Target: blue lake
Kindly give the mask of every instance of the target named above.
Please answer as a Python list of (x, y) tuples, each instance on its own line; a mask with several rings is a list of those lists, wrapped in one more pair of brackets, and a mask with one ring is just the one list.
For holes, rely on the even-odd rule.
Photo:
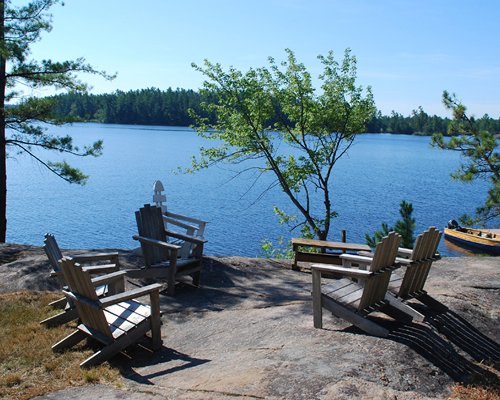
[[(104, 139), (104, 156), (97, 158), (64, 158), (91, 176), (86, 186), (71, 185), (61, 180), (27, 156), (11, 154), (8, 163), (8, 224), (7, 241), (41, 246), (45, 232), (53, 232), (63, 248), (135, 248), (138, 244), (131, 238), (136, 232), (134, 211), (152, 200), (152, 185), (155, 180), (160, 179), (166, 188), (169, 210), (208, 220), (206, 255), (221, 255), (262, 256), (261, 241), (265, 238), (273, 240), (282, 235), (288, 238), (299, 235), (281, 226), (273, 212), (274, 204), (289, 212), (295, 212), (288, 198), (276, 188), (261, 194), (273, 181), (273, 176), (256, 177), (250, 173), (236, 176), (234, 167), (215, 167), (193, 174), (178, 174), (173, 172), (179, 167), (189, 167), (192, 156), (198, 154), (199, 146), (210, 145), (189, 128), (88, 124), (76, 124), (64, 128), (50, 127), (59, 134), (68, 133), (81, 145)], [(431, 149), (428, 137), (366, 134), (358, 137), (349, 152), (336, 166), (333, 183), (333, 205), (339, 216), (333, 221), (329, 239), (340, 240), (341, 230), (346, 229), (349, 242), (364, 242), (364, 233), (373, 233), (384, 221), (391, 225), (399, 218), (399, 202), (404, 199), (413, 204), (418, 233), (431, 225), (442, 228), (448, 220), (472, 211), (485, 200), (487, 189), (485, 181), (468, 184), (452, 181), (449, 174), (459, 166), (459, 156), (455, 153)], [(448, 255), (464, 254), (442, 239), (439, 250)], [(59, 160), (60, 154), (39, 153), (45, 159)]]

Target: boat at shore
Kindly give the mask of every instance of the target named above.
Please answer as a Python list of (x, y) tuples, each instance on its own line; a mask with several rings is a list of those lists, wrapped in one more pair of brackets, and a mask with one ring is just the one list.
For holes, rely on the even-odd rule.
[(461, 227), (453, 220), (448, 223), (448, 227), (444, 229), (444, 235), (446, 239), (464, 247), (468, 248), (477, 252), (481, 252), (496, 255), (500, 255), (500, 232), (496, 232), (488, 229), (480, 229)]

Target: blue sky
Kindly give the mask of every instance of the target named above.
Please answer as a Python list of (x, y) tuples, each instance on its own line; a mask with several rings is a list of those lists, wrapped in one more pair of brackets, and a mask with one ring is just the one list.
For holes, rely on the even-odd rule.
[[(377, 106), (385, 115), (394, 110), (406, 115), (419, 106), (431, 114), (448, 115), (441, 103), (441, 94), (444, 89), (455, 92), (468, 107), (470, 113), (481, 117), (485, 112), (496, 118), (500, 118), (500, 0), (246, 0), (66, 0), (65, 6), (53, 6), (53, 30), (34, 45), (32, 54), (35, 59), (48, 58), (62, 60), (84, 57), (91, 64), (110, 73), (118, 72), (118, 77), (110, 82), (91, 77), (84, 78), (93, 86), (92, 94), (151, 87), (199, 89), (204, 78), (190, 67), (192, 62), (201, 64), (204, 59), (245, 70), (266, 65), (269, 55), (280, 61), (285, 58), (284, 48), (290, 48), (315, 77), (322, 71), (316, 56), (333, 50), (339, 60), (348, 46), (358, 60), (358, 83), (372, 86)], [(13, 4), (25, 4), (20, 0), (13, 0)]]

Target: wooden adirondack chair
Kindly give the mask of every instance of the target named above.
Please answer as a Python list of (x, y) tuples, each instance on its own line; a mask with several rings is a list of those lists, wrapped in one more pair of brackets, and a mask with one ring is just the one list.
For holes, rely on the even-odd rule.
[[(52, 346), (53, 351), (57, 352), (75, 345), (87, 337), (94, 339), (102, 343), (105, 346), (80, 364), (81, 367), (96, 365), (108, 359), (130, 345), (136, 342), (151, 330), (152, 344), (153, 351), (159, 349), (162, 345), (160, 326), (159, 290), (161, 285), (155, 284), (110, 296), (102, 298), (97, 297), (89, 272), (85, 271), (74, 259), (64, 257), (61, 261), (62, 272), (71, 289), (63, 291), (68, 299), (75, 304), (81, 322), (76, 331)], [(119, 271), (93, 279), (96, 283), (107, 284), (118, 280), (124, 284), (125, 271)], [(150, 298), (150, 306), (134, 299), (148, 294)]]
[(425, 303), (428, 296), (423, 288), (427, 279), (429, 271), (433, 262), (440, 258), (436, 253), (437, 249), (442, 233), (434, 227), (430, 228), (418, 236), (413, 249), (399, 249), (398, 254), (399, 258), (397, 259), (399, 263), (406, 267), (404, 274), (393, 274), (389, 286), (389, 292), (386, 297), (389, 302), (397, 306), (400, 302), (393, 299), (407, 300), (413, 298), (421, 300)]
[[(117, 271), (119, 270), (119, 261), (117, 252), (107, 253), (84, 254), (73, 257), (74, 260), (80, 264), (93, 264), (83, 268), (90, 273), (95, 275)], [(61, 251), (53, 234), (46, 233), (44, 239), (44, 249), (52, 268), (50, 275), (57, 278), (60, 282), (63, 288), (67, 288), (67, 283), (64, 278), (60, 265), (60, 261), (63, 257)], [(46, 326), (56, 326), (70, 321), (77, 318), (77, 312), (74, 306), (64, 297), (49, 304), (54, 307), (63, 309), (62, 312), (46, 319), (40, 322)], [(103, 296), (107, 293), (109, 288), (114, 293), (119, 289), (115, 287), (108, 288), (106, 285), (99, 285), (95, 289), (98, 296)]]
[[(175, 281), (182, 276), (191, 275), (194, 286), (199, 286), (202, 266), (203, 247), (206, 240), (201, 238), (187, 235), (165, 229), (161, 208), (147, 204), (135, 213), (139, 235), (133, 235), (134, 239), (140, 241), (146, 268), (128, 270), (128, 275), (133, 278), (167, 278), (167, 291), (169, 295), (174, 295), (175, 291)], [(170, 238), (180, 239), (193, 244), (193, 249), (187, 258), (180, 257), (181, 246), (175, 245), (169, 242)]]
[[(322, 329), (322, 309), (326, 308), (335, 315), (348, 321), (368, 333), (376, 336), (387, 337), (389, 331), (367, 318), (369, 313), (379, 310), (388, 304), (385, 298), (392, 270), (396, 268), (395, 262), (401, 235), (391, 231), (377, 246), (372, 258), (357, 255), (345, 254), (340, 256), (346, 264), (355, 263), (366, 269), (360, 269), (322, 264), (311, 264), (314, 326)], [(355, 282), (351, 279), (341, 278), (330, 284), (322, 285), (321, 281), (322, 273), (338, 275), (343, 277), (356, 278), (359, 282)]]
[[(162, 210), (165, 229), (172, 231), (178, 231), (181, 229), (180, 233), (186, 235), (203, 239), (205, 228), (208, 222), (195, 218), (171, 212), (167, 209), (166, 201), (167, 201), (166, 195), (163, 193), (165, 189), (161, 181), (158, 180), (154, 182), (153, 189), (153, 203)], [(180, 258), (188, 258), (193, 256), (193, 252), (196, 246), (194, 243), (176, 238), (169, 238), (170, 243), (181, 246), (179, 253)]]

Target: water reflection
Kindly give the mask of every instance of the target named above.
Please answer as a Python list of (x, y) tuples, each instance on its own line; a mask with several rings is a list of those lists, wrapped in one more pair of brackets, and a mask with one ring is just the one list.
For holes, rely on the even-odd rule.
[(442, 242), (446, 251), (447, 256), (473, 256), (477, 254), (472, 251), (472, 250), (464, 248), (452, 242), (447, 239), (442, 240)]

